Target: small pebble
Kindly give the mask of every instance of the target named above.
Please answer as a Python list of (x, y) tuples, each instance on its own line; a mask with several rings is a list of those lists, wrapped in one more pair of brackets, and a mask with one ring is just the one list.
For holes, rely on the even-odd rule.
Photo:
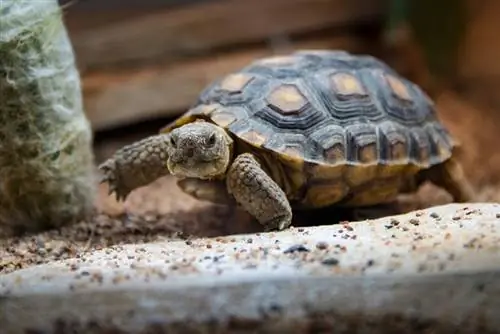
[(321, 264), (331, 266), (337, 266), (339, 264), (339, 260), (335, 258), (327, 258), (323, 260), (322, 259)]
[(316, 244), (316, 248), (320, 250), (324, 250), (328, 248), (328, 244), (325, 242), (319, 242)]
[(418, 226), (420, 223), (418, 219), (413, 218), (409, 220), (409, 223), (413, 225)]
[(300, 245), (294, 245), (286, 249), (283, 253), (285, 254), (297, 252), (309, 252), (310, 250), (303, 245), (299, 244)]

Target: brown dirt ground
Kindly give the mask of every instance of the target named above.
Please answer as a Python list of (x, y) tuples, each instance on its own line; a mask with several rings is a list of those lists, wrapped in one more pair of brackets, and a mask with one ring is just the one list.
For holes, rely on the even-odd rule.
[[(239, 233), (259, 232), (260, 226), (245, 213), (239, 210), (198, 202), (180, 191), (171, 177), (165, 177), (150, 185), (134, 191), (124, 203), (119, 203), (111, 196), (107, 196), (107, 185), (100, 185), (97, 203), (98, 212), (92, 221), (84, 222), (57, 230), (53, 230), (38, 234), (4, 240), (0, 240), (0, 274), (41, 263), (72, 257), (77, 257), (90, 249), (97, 249), (116, 244), (147, 242), (166, 239), (190, 238), (200, 236), (214, 236)], [(458, 98), (449, 92), (438, 98), (439, 111), (444, 122), (463, 144), (463, 152), (462, 161), (467, 175), (478, 192), (476, 201), (500, 201), (500, 155), (497, 148), (498, 128), (498, 115), (492, 111), (477, 107)], [(448, 203), (450, 199), (446, 192), (426, 184), (418, 194), (401, 199), (399, 210), (403, 212), (430, 206)], [(96, 146), (96, 162), (98, 163), (110, 155), (118, 148), (147, 134), (141, 131), (118, 139), (105, 142)], [(312, 215), (297, 214), (293, 225), (327, 224), (332, 222), (319, 219), (319, 214)], [(348, 213), (335, 211), (335, 216), (340, 220), (353, 219)]]

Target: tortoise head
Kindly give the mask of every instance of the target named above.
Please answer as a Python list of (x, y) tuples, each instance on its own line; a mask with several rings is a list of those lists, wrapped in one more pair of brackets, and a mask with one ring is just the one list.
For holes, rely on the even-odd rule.
[(196, 121), (174, 129), (169, 133), (169, 148), (167, 166), (171, 174), (178, 177), (184, 177), (206, 179), (210, 179), (225, 173), (230, 163), (232, 155), (232, 140), (224, 129), (214, 124), (202, 121)]

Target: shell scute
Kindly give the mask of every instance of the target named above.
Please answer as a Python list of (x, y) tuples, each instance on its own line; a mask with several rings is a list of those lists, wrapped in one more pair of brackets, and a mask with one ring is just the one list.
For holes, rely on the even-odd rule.
[(307, 99), (302, 93), (296, 85), (290, 84), (285, 84), (276, 88), (270, 93), (266, 99), (270, 108), (284, 115), (291, 114), (298, 114), (302, 112), (307, 104)]
[(347, 99), (352, 96), (359, 98), (369, 98), (369, 95), (363, 83), (354, 75), (344, 71), (340, 71), (330, 75), (330, 79), (333, 87), (333, 92), (337, 95), (339, 99)]
[(346, 149), (346, 140), (345, 129), (338, 125), (333, 124), (329, 124), (319, 128), (310, 135), (311, 139), (319, 146), (322, 151), (323, 159), (326, 164), (337, 164), (342, 163), (346, 161), (347, 154)]
[(235, 74), (230, 74), (224, 78), (221, 82), (219, 86), (221, 90), (225, 91), (231, 94), (241, 93), (244, 89), (251, 81), (255, 79), (254, 77), (248, 74), (242, 73), (233, 73)]
[(370, 77), (370, 71), (366, 69), (357, 71), (346, 68), (327, 68), (317, 72), (314, 78), (314, 84), (323, 104), (329, 115), (339, 125), (344, 126), (358, 120), (366, 120), (372, 122), (377, 122), (383, 119), (384, 114), (380, 109), (377, 103), (377, 96), (371, 90), (370, 82), (366, 79)]
[(407, 129), (404, 127), (394, 122), (387, 121), (379, 125), (379, 133), (381, 153), (380, 158), (384, 161), (389, 162), (393, 161), (402, 164), (408, 163), (410, 159), (409, 154), (409, 143)]
[(366, 123), (361, 123), (357, 124), (353, 124), (347, 128), (347, 132), (349, 140), (349, 154), (348, 159), (352, 162), (357, 162), (365, 164), (375, 164), (379, 161), (378, 146), (378, 138), (376, 126)]

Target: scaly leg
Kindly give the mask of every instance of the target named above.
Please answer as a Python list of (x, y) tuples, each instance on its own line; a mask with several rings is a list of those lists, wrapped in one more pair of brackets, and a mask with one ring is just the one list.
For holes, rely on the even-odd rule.
[(167, 135), (156, 135), (144, 139), (126, 146), (120, 149), (110, 158), (99, 166), (99, 170), (103, 173), (100, 183), (108, 182), (109, 186), (109, 194), (115, 193), (117, 201), (124, 200), (130, 192), (137, 188), (144, 186), (152, 182), (161, 177), (169, 174), (166, 164), (168, 156), (168, 139)]
[(423, 177), (431, 182), (435, 185), (444, 189), (452, 196), (454, 202), (470, 202), (474, 197), (474, 193), (471, 186), (467, 180), (460, 164), (455, 158), (451, 158), (442, 164), (434, 166), (428, 170), (423, 172)]
[(275, 230), (281, 230), (286, 228), (291, 224), (292, 216), (292, 212), (290, 204), (284, 192), (261, 167), (259, 163), (252, 154), (245, 153), (238, 156), (230, 167), (227, 176), (227, 184), (228, 192), (233, 195), (235, 199), (244, 209), (261, 223), (266, 231)]
[(211, 202), (217, 204), (231, 206), (236, 206), (236, 201), (228, 192), (226, 185), (223, 181), (215, 181), (203, 180), (195, 178), (185, 178), (177, 181), (177, 185), (186, 193), (199, 200)]

